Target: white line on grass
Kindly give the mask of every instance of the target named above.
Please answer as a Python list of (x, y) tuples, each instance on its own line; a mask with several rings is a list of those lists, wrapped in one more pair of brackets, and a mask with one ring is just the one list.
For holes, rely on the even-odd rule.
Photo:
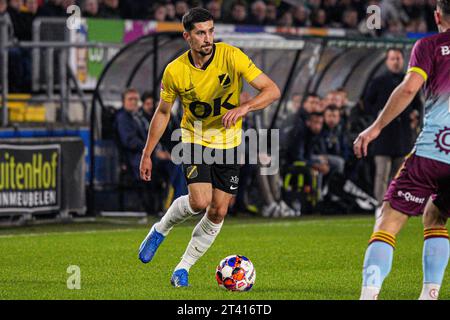
[[(4, 239), (20, 237), (38, 237), (67, 235), (88, 234), (111, 233), (122, 233), (134, 231), (138, 230), (138, 228), (127, 228), (125, 229), (94, 230), (78, 231), (54, 232), (37, 233), (19, 234), (10, 234), (0, 235), (0, 239)], [(258, 227), (287, 227), (307, 225), (324, 226), (330, 226), (330, 220), (322, 220), (318, 221), (314, 220), (309, 220), (305, 221), (274, 222), (260, 223), (257, 222), (253, 223), (231, 224), (225, 226), (227, 229), (232, 228), (246, 228), (255, 226)], [(369, 223), (352, 223), (348, 224), (342, 223), (336, 224), (332, 224), (333, 227), (369, 227), (374, 224), (367, 222)], [(193, 228), (193, 225), (182, 225), (175, 227), (179, 229), (182, 228)]]

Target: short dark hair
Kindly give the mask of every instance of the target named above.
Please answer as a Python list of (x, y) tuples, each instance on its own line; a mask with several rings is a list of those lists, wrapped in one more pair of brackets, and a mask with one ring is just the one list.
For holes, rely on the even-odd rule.
[(330, 105), (326, 108), (325, 112), (330, 111), (330, 112), (339, 111), (340, 113), (340, 110), (336, 105), (332, 104)]
[(193, 30), (195, 28), (194, 24), (197, 23), (209, 21), (214, 19), (211, 13), (207, 10), (203, 8), (199, 7), (196, 7), (191, 9), (183, 16), (182, 21), (184, 29), (184, 30), (188, 32)]
[(450, 0), (437, 0), (437, 7), (441, 10), (444, 15), (450, 16)]
[(305, 100), (309, 98), (310, 97), (317, 98), (321, 98), (315, 93), (308, 93), (305, 98)]
[(148, 99), (151, 98), (154, 100), (155, 100), (154, 96), (152, 91), (145, 91), (142, 95), (141, 97), (141, 101), (144, 102)]

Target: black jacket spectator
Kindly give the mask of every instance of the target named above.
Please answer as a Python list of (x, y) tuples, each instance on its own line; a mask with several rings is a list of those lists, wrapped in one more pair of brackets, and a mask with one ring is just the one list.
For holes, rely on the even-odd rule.
[(24, 41), (30, 41), (32, 40), (32, 36), (33, 22), (36, 16), (35, 14), (28, 12), (23, 12), (22, 15), (22, 21), (24, 28), (24, 29), (19, 39), (19, 40)]
[(350, 153), (349, 144), (347, 136), (344, 130), (342, 125), (339, 125), (333, 129), (329, 128), (325, 124), (322, 136), (325, 144), (326, 154), (339, 156), (345, 159), (349, 159)]
[(58, 17), (65, 17), (66, 13), (64, 9), (61, 4), (57, 3), (62, 1), (49, 0), (46, 4), (39, 8), (37, 15), (39, 16)]
[[(313, 155), (321, 155), (326, 154), (326, 148), (325, 143), (323, 137), (320, 133), (315, 133), (309, 128), (307, 124), (302, 121), (301, 120), (294, 129), (291, 134), (289, 138), (289, 148), (287, 151), (287, 159), (289, 164), (295, 161), (304, 161), (310, 166), (314, 165), (314, 160), (312, 158)], [(313, 117), (317, 115), (313, 113), (308, 117)]]
[(26, 34), (27, 32), (24, 17), (23, 19), (23, 14), (18, 10), (12, 7), (8, 7), (7, 11), (11, 20), (13, 27), (15, 39), (16, 38), (19, 40), (25, 40)]
[(119, 5), (121, 14), (124, 19), (147, 19), (150, 17), (152, 5), (155, 3), (151, 0), (138, 0), (140, 1), (132, 0), (121, 0)]
[(121, 19), (121, 12), (119, 6), (115, 7), (109, 5), (105, 3), (102, 3), (99, 8), (99, 12), (98, 16), (99, 18), (114, 19)]
[[(396, 157), (401, 157), (411, 152), (413, 146), (414, 138), (413, 132), (411, 125), (410, 115), (413, 110), (421, 111), (421, 102), (419, 96), (416, 96), (411, 104), (405, 111), (383, 130), (379, 137), (374, 141), (372, 150), (374, 155), (382, 155)], [(405, 75), (404, 73), (393, 73), (389, 71), (374, 79), (370, 84), (366, 93), (364, 101), (366, 112), (371, 115), (372, 119), (376, 118), (385, 105), (394, 89), (401, 83)]]
[(136, 116), (122, 108), (116, 115), (115, 126), (116, 127), (119, 141), (125, 160), (132, 171), (134, 177), (138, 182), (140, 179), (139, 168), (143, 148), (144, 149), (147, 137), (147, 133), (143, 123), (138, 121)]

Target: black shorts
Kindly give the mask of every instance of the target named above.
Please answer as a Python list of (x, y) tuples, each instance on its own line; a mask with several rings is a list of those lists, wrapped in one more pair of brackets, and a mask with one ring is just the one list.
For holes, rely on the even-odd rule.
[(238, 190), (240, 166), (237, 161), (237, 148), (227, 150), (228, 154), (234, 153), (232, 161), (230, 155), (228, 157), (228, 163), (226, 160), (225, 150), (213, 149), (197, 145), (197, 151), (201, 149), (202, 154), (206, 153), (213, 156), (218, 152), (218, 158), (223, 160), (211, 163), (211, 161), (199, 156), (194, 157), (194, 144), (186, 144), (184, 150), (191, 150), (188, 155), (183, 154), (183, 169), (187, 184), (202, 183), (210, 183), (214, 189), (218, 189), (229, 194), (236, 195)]

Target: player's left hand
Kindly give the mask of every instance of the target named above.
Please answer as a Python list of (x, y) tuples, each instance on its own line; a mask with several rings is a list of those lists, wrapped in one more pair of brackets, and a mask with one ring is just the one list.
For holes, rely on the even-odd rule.
[(381, 131), (377, 126), (373, 125), (371, 126), (361, 133), (359, 135), (354, 142), (354, 147), (353, 147), (355, 155), (359, 159), (367, 156), (368, 145), (374, 140), (378, 137)]
[(222, 119), (222, 122), (225, 128), (227, 129), (231, 128), (231, 126), (235, 125), (239, 119), (245, 117), (249, 111), (249, 108), (245, 106), (241, 106), (227, 112)]

